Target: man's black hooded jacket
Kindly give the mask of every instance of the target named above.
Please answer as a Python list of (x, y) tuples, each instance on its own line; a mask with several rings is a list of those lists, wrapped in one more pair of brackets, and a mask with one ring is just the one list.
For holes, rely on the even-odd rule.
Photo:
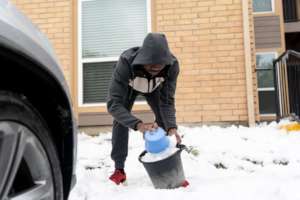
[[(171, 128), (177, 128), (175, 113), (175, 98), (174, 100), (177, 79), (179, 72), (179, 65), (176, 57), (172, 55), (169, 49), (167, 41), (163, 34), (155, 33), (149, 33), (145, 39), (142, 47), (137, 47), (131, 48), (122, 53), (115, 67), (111, 81), (109, 91), (107, 105), (108, 112), (113, 116), (115, 120), (125, 126), (136, 130), (136, 124), (142, 121), (131, 114), (131, 113), (125, 105), (133, 90), (141, 94), (150, 95), (158, 91), (159, 95), (158, 101), (153, 103), (159, 111), (164, 124), (163, 127), (167, 132)], [(144, 64), (161, 64), (165, 65), (164, 69), (157, 75), (153, 77), (143, 68)]]

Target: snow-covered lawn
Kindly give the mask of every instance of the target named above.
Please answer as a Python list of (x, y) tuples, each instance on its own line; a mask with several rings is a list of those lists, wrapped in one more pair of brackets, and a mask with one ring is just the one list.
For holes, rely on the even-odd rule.
[(268, 125), (262, 124), (254, 128), (232, 126), (227, 128), (222, 128), (215, 126), (206, 126), (190, 128), (180, 126), (179, 131), (183, 136), (183, 143), (198, 150), (199, 154), (196, 156), (183, 151), (181, 155), (186, 178), (190, 183), (190, 187), (168, 190), (158, 190), (154, 189), (144, 167), (138, 160), (138, 156), (144, 149), (144, 143), (141, 132), (130, 132), (129, 155), (126, 162), (127, 186), (116, 186), (108, 181), (108, 177), (114, 171), (113, 164), (110, 158), (111, 142), (111, 133), (101, 134), (97, 137), (91, 137), (84, 134), (79, 134), (77, 174), (78, 181), (70, 196), (70, 200), (97, 200), (104, 199), (127, 200), (165, 200), (169, 199), (176, 200), (190, 199), (218, 200), (300, 200), (300, 132), (288, 132), (278, 129), (278, 123), (272, 123)]

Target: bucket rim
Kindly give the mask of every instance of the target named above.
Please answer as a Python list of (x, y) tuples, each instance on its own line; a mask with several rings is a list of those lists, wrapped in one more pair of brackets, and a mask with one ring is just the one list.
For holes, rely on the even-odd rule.
[(142, 157), (146, 155), (146, 153), (149, 153), (145, 150), (139, 155), (138, 160), (143, 164), (152, 164), (163, 161), (167, 160), (178, 154), (180, 154), (186, 147), (186, 146), (182, 144), (178, 144), (176, 145), (177, 151), (172, 154), (169, 156), (163, 159), (157, 161), (151, 162), (146, 162), (142, 161)]

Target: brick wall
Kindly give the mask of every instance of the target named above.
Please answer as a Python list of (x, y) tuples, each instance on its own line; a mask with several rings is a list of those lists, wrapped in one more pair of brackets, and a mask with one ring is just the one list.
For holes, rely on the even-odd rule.
[(178, 87), (176, 99), (177, 109), (177, 117), (179, 122), (208, 122), (231, 121), (247, 121), (247, 115), (246, 88), (244, 58), (243, 33), (242, 2), (238, 0), (156, 0), (154, 5), (156, 28), (157, 31), (166, 33), (173, 53), (177, 56), (181, 65), (181, 71), (178, 83)]
[(46, 34), (54, 48), (55, 52), (58, 57), (63, 69), (64, 74), (70, 87), (72, 87), (71, 83), (72, 51), (72, 0), (15, 0), (11, 0), (17, 7), (39, 27), (42, 32)]

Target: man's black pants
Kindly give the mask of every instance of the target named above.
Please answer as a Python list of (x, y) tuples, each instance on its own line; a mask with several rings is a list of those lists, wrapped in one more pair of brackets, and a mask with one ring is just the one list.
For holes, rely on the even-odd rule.
[[(121, 124), (115, 120), (113, 121), (112, 138), (112, 146), (111, 157), (112, 159), (115, 163), (115, 168), (118, 169), (124, 169), (125, 165), (125, 161), (128, 154), (128, 149), (129, 129)], [(143, 95), (151, 108), (155, 116), (156, 122), (160, 127), (164, 128), (164, 120), (162, 116), (163, 116), (160, 109), (160, 94), (159, 89), (156, 89), (156, 90), (149, 94), (147, 94)], [(124, 102), (124, 107), (130, 112), (131, 112), (134, 102), (138, 94), (136, 91), (131, 91), (127, 99), (127, 102)]]

